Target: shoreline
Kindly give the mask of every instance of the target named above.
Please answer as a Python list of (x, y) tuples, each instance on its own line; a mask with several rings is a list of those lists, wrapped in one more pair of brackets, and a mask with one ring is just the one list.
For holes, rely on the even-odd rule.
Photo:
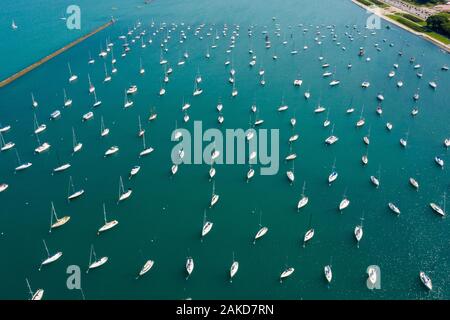
[[(422, 38), (423, 39), (432, 43), (448, 53), (450, 53), (450, 45), (446, 45), (446, 44), (435, 39), (426, 34), (416, 31), (396, 21), (385, 15), (383, 8), (377, 7), (379, 6), (371, 7), (367, 6), (355, 0), (350, 0), (355, 4), (366, 10), (395, 25), (409, 32)], [(401, 11), (400, 9), (397, 10)]]
[(55, 57), (68, 50), (76, 45), (81, 42), (110, 26), (114, 23), (114, 20), (110, 20), (110, 21), (102, 25), (96, 29), (66, 45), (41, 59), (16, 73), (0, 81), (0, 88), (1, 88), (9, 84), (40, 66)]

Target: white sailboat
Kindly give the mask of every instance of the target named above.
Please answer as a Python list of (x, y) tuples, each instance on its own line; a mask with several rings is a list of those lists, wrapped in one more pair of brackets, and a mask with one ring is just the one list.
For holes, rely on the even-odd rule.
[(106, 63), (104, 63), (104, 65), (105, 77), (103, 81), (104, 83), (109, 82), (112, 80), (111, 74), (110, 76), (107, 71)]
[(15, 145), (15, 143), (13, 142), (8, 142), (6, 143), (3, 136), (1, 132), (0, 133), (0, 151), (4, 152), (14, 147)]
[(112, 155), (117, 153), (119, 151), (119, 147), (117, 146), (112, 146), (106, 150), (104, 154), (104, 157), (108, 157)]
[(294, 165), (295, 163), (293, 160), (292, 165), (292, 169), (287, 171), (286, 174), (288, 179), (291, 184), (293, 184), (295, 179), (294, 169)]
[[(39, 154), (48, 150), (51, 146), (49, 143), (45, 142), (41, 144), (40, 140), (38, 135), (36, 135), (36, 138), (38, 143), (38, 147), (36, 147), (34, 151)], [(0, 137), (1, 139), (1, 134)]]
[(257, 240), (263, 237), (268, 231), (268, 227), (262, 226), (261, 220), (262, 216), (262, 212), (260, 212), (260, 217), (259, 226), (260, 228), (256, 234), (254, 238), (253, 244), (255, 244)]
[(141, 119), (139, 115), (138, 117), (138, 124), (139, 128), (138, 133), (138, 137), (143, 137), (145, 132), (145, 129), (143, 129), (141, 123)]
[(330, 136), (325, 139), (325, 143), (329, 145), (331, 145), (338, 141), (340, 139), (332, 133), (334, 133), (334, 124), (333, 124)]
[(302, 208), (308, 204), (309, 198), (306, 196), (305, 195), (306, 181), (304, 181), (301, 197), (299, 201), (298, 200), (297, 209), (298, 211)]
[(339, 211), (341, 211), (341, 212), (349, 206), (350, 202), (350, 200), (346, 197), (345, 192), (343, 198), (341, 201), (339, 205)]
[(29, 292), (31, 296), (30, 300), (34, 300), (39, 301), (37, 300), (42, 300), (44, 293), (44, 289), (40, 289), (36, 290), (33, 294), (33, 292), (30, 286), (28, 279), (26, 277), (26, 281), (29, 291)]
[(106, 128), (104, 124), (103, 115), (101, 118), (101, 137), (105, 137), (105, 136), (109, 135), (110, 130), (108, 129), (110, 128)]
[(230, 269), (230, 282), (232, 282), (232, 280), (235, 276), (238, 271), (239, 267), (239, 262), (235, 260), (234, 251), (233, 253), (233, 260)]
[(97, 99), (96, 93), (97, 92), (93, 91), (94, 96), (94, 100), (93, 107), (95, 108), (101, 105), (102, 103), (102, 101)]
[(140, 152), (139, 157), (142, 157), (147, 155), (154, 151), (154, 148), (150, 147), (147, 148), (146, 146), (145, 133), (143, 135), (143, 150)]
[(151, 269), (154, 265), (154, 261), (152, 260), (147, 260), (139, 272), (138, 276), (135, 278), (137, 279), (145, 274), (149, 271), (151, 270)]
[(67, 199), (69, 200), (67, 201), (73, 200), (83, 195), (85, 190), (81, 189), (77, 191), (76, 192), (74, 186), (72, 176), (70, 176), (69, 179), (68, 195)]
[(104, 225), (98, 229), (97, 235), (114, 227), (118, 224), (118, 221), (116, 220), (107, 221), (106, 214), (105, 203), (103, 203), (103, 211), (104, 221)]
[(210, 204), (210, 208), (212, 208), (218, 201), (220, 196), (219, 195), (215, 193), (215, 181), (213, 181), (212, 192)]
[(122, 177), (120, 175), (119, 190), (119, 195), (118, 202), (124, 201), (130, 197), (132, 193), (132, 189), (130, 187), (125, 193), (125, 189), (124, 189)]
[(303, 247), (305, 247), (307, 242), (311, 240), (314, 236), (315, 232), (314, 228), (311, 228), (312, 222), (312, 213), (311, 211), (310, 217), (309, 226), (307, 231), (304, 236), (303, 241)]
[(125, 96), (124, 100), (125, 100), (124, 104), (124, 108), (128, 108), (134, 105), (132, 104), (135, 103), (131, 100), (128, 100), (128, 95), (126, 90), (125, 92)]
[(22, 171), (32, 166), (32, 164), (31, 162), (27, 162), (23, 163), (22, 162), (19, 155), (17, 148), (16, 150), (16, 154), (18, 162), (18, 166), (15, 169), (16, 173), (18, 171)]
[(130, 171), (129, 179), (130, 179), (136, 175), (137, 175), (137, 174), (140, 170), (140, 166), (136, 166), (138, 165), (134, 166), (133, 167)]
[[(49, 232), (50, 234), (52, 229), (60, 227), (65, 224), (70, 220), (70, 216), (65, 216), (61, 218), (58, 218), (53, 202), (51, 202), (51, 212), (50, 227)], [(55, 219), (55, 223), (54, 221), (53, 219)]]
[(66, 92), (65, 88), (64, 90), (63, 88), (64, 98), (64, 107), (69, 107), (71, 106), (73, 101), (71, 100), (73, 99), (68, 98)]
[(88, 72), (88, 76), (89, 90), (88, 88), (89, 92), (90, 93), (96, 92), (95, 91), (95, 87), (92, 83), (90, 78), (90, 74)]
[(75, 133), (74, 127), (72, 127), (72, 131), (73, 145), (73, 153), (77, 153), (78, 152), (82, 149), (83, 145), (82, 143), (78, 142), (77, 141)]
[(71, 68), (70, 63), (68, 63), (69, 75), (70, 75), (69, 78), (69, 83), (76, 81), (78, 78), (79, 77), (75, 74), (73, 74)]
[(32, 103), (33, 108), (37, 108), (38, 106), (38, 102), (36, 101), (34, 96), (33, 93), (31, 93)]
[(420, 271), (419, 276), (420, 279), (422, 283), (427, 289), (431, 291), (432, 289), (432, 282), (430, 278), (422, 271)]
[(50, 255), (46, 242), (43, 239), (44, 246), (47, 254), (47, 258), (43, 260), (39, 268), (39, 272), (40, 271), (43, 265), (47, 265), (58, 260), (62, 255), (62, 252), (60, 251), (52, 255)]
[(389, 209), (395, 213), (395, 214), (399, 215), (401, 212), (400, 210), (394, 203), (390, 202), (388, 204)]
[(96, 254), (95, 250), (94, 245), (91, 245), (91, 248), (89, 262), (88, 268), (86, 272), (87, 273), (92, 269), (98, 268), (103, 265), (108, 261), (108, 257), (106, 256), (102, 257), (99, 259), (98, 260)]
[(446, 194), (444, 191), (443, 200), (443, 208), (442, 208), (436, 204), (432, 202), (430, 203), (430, 207), (438, 214), (443, 217), (444, 216), (446, 215), (445, 209), (446, 201)]
[(290, 268), (287, 268), (281, 273), (280, 278), (280, 282), (281, 284), (282, 280), (292, 275), (295, 270), (293, 267), (288, 267)]
[(201, 235), (202, 239), (210, 232), (213, 226), (213, 223), (209, 221), (206, 220), (206, 209), (204, 212), (203, 223)]
[(334, 169), (336, 169), (335, 167), (336, 159), (334, 159), (334, 160), (331, 172), (329, 176), (328, 177), (328, 183), (331, 187), (332, 182), (333, 182), (337, 179), (338, 175), (337, 171)]
[(188, 275), (187, 275), (186, 279), (190, 278), (189, 277), (192, 273), (194, 269), (194, 261), (192, 257), (188, 257), (186, 261), (186, 263), (185, 267)]
[(358, 248), (359, 247), (359, 243), (363, 236), (363, 229), (364, 213), (363, 215), (360, 219), (361, 221), (360, 225), (357, 225), (354, 230), (354, 235), (356, 239), (357, 243)]

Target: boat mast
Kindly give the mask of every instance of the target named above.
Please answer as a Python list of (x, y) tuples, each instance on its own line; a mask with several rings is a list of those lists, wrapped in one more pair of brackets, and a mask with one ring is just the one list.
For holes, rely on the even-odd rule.
[(44, 245), (47, 255), (47, 257), (50, 257), (50, 254), (48, 248), (44, 239), (43, 240)]
[(105, 203), (103, 203), (103, 209), (104, 221), (106, 225), (107, 223), (106, 214)]
[(28, 287), (30, 295), (31, 295), (32, 298), (33, 296), (33, 292), (29, 283), (28, 279), (26, 278), (27, 287)]

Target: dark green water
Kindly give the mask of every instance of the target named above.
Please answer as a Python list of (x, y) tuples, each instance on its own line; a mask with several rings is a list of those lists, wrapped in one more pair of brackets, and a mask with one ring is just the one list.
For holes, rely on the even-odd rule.
[[(0, 183), (7, 182), (10, 188), (0, 195), (0, 278), (2, 299), (28, 299), (25, 277), (29, 277), (33, 289), (45, 288), (45, 299), (81, 299), (80, 292), (66, 288), (66, 267), (78, 264), (82, 270), (82, 286), (87, 299), (214, 299), (221, 298), (328, 299), (446, 299), (450, 298), (449, 253), (448, 249), (449, 223), (432, 212), (427, 203), (441, 201), (444, 191), (449, 191), (449, 170), (440, 170), (432, 160), (437, 154), (450, 164), (450, 158), (442, 143), (450, 134), (448, 100), (449, 76), (439, 68), (450, 61), (438, 48), (395, 27), (377, 30), (375, 35), (364, 29), (367, 14), (349, 1), (328, 0), (319, 2), (295, 1), (263, 3), (252, 1), (195, 1), (156, 1), (151, 5), (138, 8), (139, 1), (120, 2), (99, 1), (85, 24), (100, 25), (113, 13), (119, 22), (0, 91), (0, 121), (13, 127), (4, 137), (15, 142), (22, 160), (34, 163), (27, 171), (14, 174), (17, 162), (14, 150), (0, 154)], [(206, 212), (214, 226), (202, 243), (200, 239), (204, 209), (208, 207), (212, 187), (208, 177), (209, 165), (182, 165), (174, 178), (170, 176), (171, 133), (176, 125), (192, 130), (194, 120), (202, 120), (204, 128), (217, 127), (216, 103), (221, 96), (225, 121), (221, 128), (248, 128), (250, 105), (256, 101), (265, 128), (280, 128), (280, 170), (276, 176), (255, 176), (249, 184), (245, 182), (248, 165), (217, 165), (216, 192), (221, 196), (217, 206)], [(164, 97), (158, 96), (164, 69), (159, 65), (160, 43), (167, 33), (152, 35), (153, 43), (143, 50), (137, 42), (125, 59), (120, 58), (118, 36), (127, 32), (138, 19), (151, 36), (150, 21), (179, 24), (170, 41), (166, 57), (174, 69)], [(106, 38), (114, 40), (118, 71), (111, 83), (103, 84), (103, 63), (97, 55)], [(47, 124), (47, 130), (39, 138), (52, 144), (50, 152), (36, 156), (30, 93), (34, 92), (40, 106), (35, 110), (39, 120)], [(288, 139), (292, 132), (289, 119), (295, 111), (300, 138), (294, 145), (296, 182), (290, 187), (285, 173), (291, 166), (283, 161), (289, 150)], [(232, 100), (228, 82), (229, 70), (224, 64), (234, 23), (241, 26), (232, 54), (239, 96)], [(20, 37), (28, 51), (1, 62), (2, 67), (17, 70), (24, 61), (38, 59), (32, 49), (32, 35)], [(313, 114), (318, 101), (329, 110), (339, 142), (328, 148), (323, 142), (331, 130), (322, 126), (326, 114)], [(54, 201), (59, 216), (71, 215), (71, 222), (48, 235), (50, 201)], [(88, 71), (102, 103), (91, 122), (81, 123), (81, 116), (92, 109), (93, 98), (88, 95)], [(149, 157), (138, 159), (143, 144), (136, 135), (138, 114), (142, 118), (149, 144), (156, 149)], [(366, 267), (375, 264), (381, 267), (381, 290), (369, 291), (366, 286)], [(94, 243), (98, 256), (109, 256), (108, 264), (86, 275), (90, 245)], [(228, 38), (220, 38), (208, 61), (204, 56), (213, 39), (205, 35), (209, 26), (220, 33), (225, 22), (229, 27)], [(51, 252), (63, 251), (62, 259), (37, 271), (45, 255), (41, 239), (46, 239)], [(118, 219), (119, 226), (97, 237), (96, 230), (103, 224), (102, 203), (106, 203), (109, 219)], [(322, 79), (321, 54), (342, 83), (334, 89), (328, 86), (330, 79)], [(73, 176), (76, 187), (85, 189), (85, 196), (69, 204), (66, 200), (69, 175)], [(131, 109), (123, 110), (123, 92), (131, 83), (140, 87)], [(119, 175), (133, 191), (131, 199), (117, 205)], [(254, 246), (252, 240), (259, 227), (259, 211), (270, 232)], [(364, 211), (364, 236), (358, 249), (352, 233)], [(134, 278), (147, 258), (155, 260), (154, 268), (138, 282)], [(192, 98), (193, 81), (198, 69), (202, 74), (203, 95)], [(301, 243), (312, 213), (315, 236), (304, 249)], [(421, 269), (433, 279), (433, 291), (427, 293), (417, 277)], [(361, 139), (371, 127), (368, 165), (363, 167), (360, 160), (366, 149)], [(58, 157), (73, 164), (67, 172), (51, 176)], [(241, 266), (232, 284), (227, 280), (233, 253)], [(182, 123), (181, 106), (183, 97), (191, 102), (189, 124)], [(58, 47), (68, 42), (66, 32), (55, 27), (53, 45)], [(296, 207), (305, 180), (309, 204), (298, 213)], [(189, 280), (185, 280), (185, 257), (193, 256), (196, 268)], [(421, 98), (416, 105), (421, 109), (417, 117), (411, 117), (412, 96), (419, 86)], [(328, 287), (323, 276), (323, 268), (332, 258), (333, 282)], [(72, 157), (72, 125), (84, 150)], [(424, 78), (418, 79), (408, 58), (414, 56), (423, 67)], [(330, 187), (326, 181), (335, 158), (339, 179)], [(336, 209), (345, 191), (352, 204), (341, 215)], [(375, 114), (377, 92), (384, 94), (382, 118)], [(381, 165), (381, 188), (374, 189), (368, 177), (376, 174)], [(118, 154), (105, 160), (102, 153), (113, 144), (121, 147)], [(141, 164), (141, 172), (132, 182), (126, 179), (132, 165)], [(280, 285), (279, 275), (289, 265), (297, 271)], [(63, 87), (74, 101), (71, 108), (62, 109)], [(258, 62), (254, 69), (249, 68), (249, 47), (253, 46)], [(68, 84), (67, 61), (79, 78), (76, 83)], [(100, 116), (112, 132), (105, 138), (100, 137)], [(259, 86), (259, 63), (264, 63), (266, 87)], [(158, 118), (150, 124), (146, 120), (151, 106), (157, 107)], [(175, 65), (186, 48), (191, 56), (183, 67)], [(391, 200), (403, 211), (397, 218), (386, 206)], [(354, 127), (363, 106), (366, 123), (362, 129)], [(193, 36), (194, 28), (204, 22), (203, 41)], [(273, 47), (266, 51), (262, 31), (267, 28)], [(283, 96), (290, 109), (281, 115), (276, 110)], [(413, 190), (407, 180), (413, 175), (420, 183), (420, 191)], [(365, 46), (369, 63), (356, 56), (360, 46)], [(58, 121), (47, 120), (56, 107), (63, 112)], [(398, 141), (409, 130), (408, 148), (402, 149)], [(304, 82), (301, 88), (291, 86), (299, 71)], [(300, 53), (291, 57), (291, 32)], [(401, 65), (392, 80), (387, 75), (395, 62)], [(317, 26), (324, 37), (320, 46), (314, 41)], [(188, 41), (179, 45), (177, 36), (184, 28)], [(345, 113), (352, 98), (356, 110), (351, 116)], [(328, 25), (334, 25), (338, 40), (333, 42)], [(138, 74), (140, 57), (146, 70), (144, 77)], [(96, 59), (95, 65), (87, 65), (89, 50)], [(275, 37), (275, 24), (280, 23), (282, 37)], [(427, 84), (435, 79), (439, 86), (434, 92)], [(372, 83), (366, 91), (359, 86), (366, 79)], [(252, 39), (247, 36), (248, 26), (255, 25)], [(302, 94), (310, 87), (311, 99), (305, 100)], [(389, 120), (394, 126), (390, 133), (384, 126)], [(399, 90), (394, 83), (402, 79), (405, 85)], [(0, 31), (13, 40), (10, 29)], [(310, 29), (304, 36), (298, 24)], [(344, 35), (346, 31), (354, 36), (354, 42)], [(35, 44), (45, 52), (45, 42)], [(279, 60), (271, 60), (275, 49)], [(357, 31), (345, 26), (357, 24)], [(46, 30), (35, 28), (37, 36)], [(105, 60), (110, 70), (110, 55)], [(289, 43), (283, 47), (284, 34)], [(396, 54), (403, 49), (403, 58)], [(380, 53), (373, 45), (379, 43)], [(349, 61), (354, 67), (347, 71)]]

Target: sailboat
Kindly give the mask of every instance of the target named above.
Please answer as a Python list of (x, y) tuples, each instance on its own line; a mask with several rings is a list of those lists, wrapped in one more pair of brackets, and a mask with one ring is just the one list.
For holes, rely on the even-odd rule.
[(13, 30), (17, 30), (18, 28), (18, 27), (14, 20), (12, 20), (11, 27)]
[(139, 71), (140, 75), (144, 75), (145, 73), (145, 69), (143, 67), (142, 62), (142, 58), (140, 58), (140, 67)]
[(31, 294), (31, 299), (29, 300), (42, 300), (44, 293), (44, 289), (40, 289), (36, 290), (37, 291), (33, 293), (33, 292), (30, 286), (28, 279), (26, 277), (26, 282), (29, 290), (30, 296)]
[(231, 95), (232, 97), (236, 97), (238, 94), (238, 90), (236, 88), (235, 82), (233, 82), (232, 92)]
[(215, 181), (213, 181), (212, 194), (210, 204), (210, 208), (211, 208), (217, 203), (219, 199), (219, 195), (217, 194), (215, 194)]
[(91, 245), (91, 249), (90, 254), (88, 269), (87, 269), (86, 273), (88, 273), (90, 269), (94, 269), (99, 267), (103, 265), (108, 261), (108, 257), (107, 256), (101, 257), (101, 258), (97, 260), (97, 258), (95, 250), (94, 245)]
[(325, 278), (329, 284), (330, 282), (331, 284), (332, 278), (332, 264), (331, 262), (332, 258), (330, 258), (330, 264), (325, 266), (324, 269), (324, 274)]
[[(292, 273), (296, 270), (292, 267), (288, 267), (290, 268), (287, 268), (281, 273), (280, 278), (280, 282), (281, 284), (282, 280), (292, 275)], [(292, 52), (291, 53), (292, 55)]]
[(357, 225), (354, 230), (354, 234), (357, 242), (357, 246), (359, 247), (359, 243), (363, 236), (363, 229), (364, 213), (360, 219), (361, 221), (360, 225)]
[(138, 117), (138, 122), (139, 128), (138, 135), (139, 137), (143, 137), (145, 132), (145, 129), (143, 129), (141, 123), (141, 119), (139, 115)]
[[(51, 146), (49, 143), (45, 142), (41, 144), (40, 140), (38, 135), (36, 135), (36, 138), (38, 143), (38, 147), (36, 147), (34, 151), (39, 154), (48, 150)], [(1, 134), (0, 137), (1, 139)]]
[(365, 123), (365, 119), (363, 118), (364, 106), (364, 104), (361, 110), (361, 113), (360, 118), (356, 123), (356, 127), (360, 127), (364, 125)]
[(295, 179), (294, 170), (294, 163), (295, 163), (293, 160), (292, 165), (292, 170), (288, 170), (286, 173), (287, 177), (291, 184), (293, 184)]
[(90, 51), (89, 53), (89, 57), (88, 64), (94, 64), (95, 63), (95, 59), (92, 58), (91, 53)]
[(75, 153), (81, 150), (83, 145), (82, 143), (78, 142), (77, 141), (75, 133), (74, 127), (72, 127), (73, 146), (73, 153)]
[(430, 203), (430, 207), (438, 214), (441, 216), (445, 216), (446, 214), (445, 210), (446, 200), (446, 194), (444, 191), (443, 200), (443, 208), (442, 208), (436, 204), (432, 202)]
[(118, 221), (116, 220), (107, 221), (106, 214), (105, 203), (103, 203), (103, 211), (104, 221), (104, 225), (98, 229), (97, 235), (98, 235), (102, 232), (106, 231), (114, 227), (118, 224)]
[(215, 162), (211, 162), (211, 167), (209, 171), (209, 174), (210, 180), (213, 179), (216, 173), (216, 170), (213, 165), (214, 163)]
[(136, 166), (138, 165), (134, 166), (133, 167), (130, 171), (129, 179), (130, 179), (136, 175), (137, 175), (137, 174), (140, 170), (140, 166)]
[(157, 117), (156, 107), (152, 107), (154, 108), (151, 108), (150, 115), (148, 119), (150, 121), (152, 121), (156, 119)]
[(312, 220), (312, 213), (311, 211), (309, 224), (308, 231), (305, 233), (304, 237), (303, 242), (303, 247), (305, 247), (307, 242), (313, 238), (315, 233), (315, 232), (314, 228), (311, 228)]
[(101, 137), (104, 137), (108, 135), (110, 131), (108, 127), (107, 129), (104, 124), (103, 115), (101, 118)]
[(43, 260), (39, 268), (39, 272), (44, 264), (45, 265), (46, 265), (56, 261), (62, 256), (62, 252), (60, 251), (54, 254), (55, 255), (50, 255), (46, 242), (43, 239), (44, 246), (47, 254), (47, 258)]
[(32, 102), (32, 106), (35, 108), (39, 107), (38, 106), (38, 103), (35, 99), (33, 93), (31, 93)]
[(231, 284), (232, 280), (238, 271), (239, 267), (239, 262), (235, 260), (234, 251), (233, 254), (233, 260), (230, 269), (230, 282)]
[(132, 189), (129, 188), (125, 193), (125, 190), (123, 185), (123, 181), (121, 176), (120, 175), (119, 190), (119, 197), (118, 202), (123, 201), (127, 199), (131, 196), (132, 192)]
[(132, 104), (135, 103), (131, 100), (128, 100), (127, 92), (125, 90), (125, 96), (124, 100), (125, 100), (124, 104), (124, 108), (128, 108), (134, 105)]
[(334, 124), (333, 124), (331, 132), (331, 135), (325, 139), (325, 143), (329, 145), (331, 145), (338, 141), (339, 139), (338, 137), (333, 134), (334, 130)]
[(149, 154), (155, 150), (151, 147), (146, 148), (148, 147), (146, 147), (145, 132), (143, 135), (143, 150), (140, 152), (139, 157), (142, 157)]
[(68, 98), (66, 92), (65, 88), (64, 90), (63, 88), (64, 98), (64, 107), (70, 107), (72, 104), (72, 99)]
[(209, 221), (206, 220), (206, 209), (204, 212), (203, 223), (201, 235), (202, 239), (210, 232), (213, 226), (213, 223)]
[(308, 204), (309, 198), (305, 196), (306, 181), (304, 181), (301, 197), (301, 198), (298, 202), (297, 206), (297, 210), (299, 210)]
[[(65, 224), (70, 220), (70, 216), (65, 216), (61, 218), (58, 218), (53, 202), (51, 202), (51, 212), (50, 227), (49, 232), (50, 234), (52, 229), (60, 227)], [(56, 221), (54, 223), (53, 219), (53, 217)]]
[(104, 63), (104, 65), (105, 77), (103, 81), (104, 83), (109, 82), (112, 80), (111, 74), (110, 76), (107, 71), (106, 63)]
[(14, 147), (15, 145), (15, 143), (13, 142), (8, 142), (6, 143), (1, 132), (0, 133), (0, 151), (6, 151)]
[(51, 174), (61, 172), (66, 170), (71, 167), (71, 164), (69, 163), (64, 163), (66, 164), (61, 164), (57, 167), (53, 169), (53, 173)]
[(344, 192), (344, 194), (343, 198), (339, 205), (339, 211), (341, 211), (341, 212), (346, 208), (349, 206), (350, 202), (346, 196)]
[(95, 86), (92, 84), (89, 73), (88, 74), (89, 89), (89, 93), (93, 93), (95, 90)]
[(399, 215), (401, 212), (400, 210), (394, 203), (390, 202), (388, 204), (389, 209), (395, 213), (395, 214)]
[(409, 134), (409, 129), (406, 134), (406, 137), (405, 138), (401, 138), (400, 141), (400, 145), (405, 148), (406, 148)]
[(15, 172), (24, 170), (32, 166), (32, 163), (30, 162), (22, 163), (18, 152), (16, 148), (16, 154), (18, 162), (18, 166), (15, 168)]
[(337, 170), (336, 172), (335, 167), (336, 159), (334, 159), (334, 160), (331, 173), (330, 174), (328, 177), (328, 182), (331, 187), (331, 183), (335, 181), (337, 179), (338, 175)]
[(431, 291), (432, 289), (432, 282), (430, 278), (424, 273), (426, 272), (420, 271), (419, 276), (420, 279), (422, 283), (427, 289)]
[(367, 146), (366, 152), (367, 153), (363, 155), (361, 159), (363, 165), (367, 165), (368, 163), (368, 148)]
[(194, 81), (195, 85), (194, 86), (193, 96), (197, 96), (201, 94), (202, 94), (203, 90), (202, 89), (198, 87), (198, 85), (196, 81)]
[(370, 133), (371, 127), (369, 127), (368, 132), (368, 134), (367, 135), (363, 137), (363, 142), (368, 146), (370, 143)]
[(69, 179), (68, 196), (68, 201), (73, 200), (83, 195), (85, 190), (81, 189), (77, 191), (76, 192), (74, 186), (72, 176), (70, 176)]
[(253, 179), (253, 177), (255, 173), (255, 171), (251, 166), (250, 164), (249, 169), (247, 173), (247, 182), (249, 182), (252, 177)]
[(97, 92), (93, 91), (94, 95), (94, 102), (93, 106), (94, 108), (100, 106), (102, 103), (102, 101), (97, 99), (96, 93)]
[(105, 151), (104, 156), (104, 157), (108, 157), (118, 152), (119, 151), (119, 147), (117, 146), (111, 146), (110, 148)]
[(69, 74), (70, 75), (69, 78), (69, 83), (76, 81), (78, 78), (78, 76), (72, 73), (71, 67), (69, 62), (68, 64)]
[(262, 212), (260, 212), (260, 217), (259, 226), (260, 228), (256, 234), (254, 238), (253, 244), (255, 244), (257, 240), (263, 237), (268, 231), (268, 227), (262, 226), (261, 220), (262, 216)]
[(145, 274), (149, 271), (151, 270), (151, 269), (154, 265), (154, 261), (152, 260), (147, 260), (144, 265), (139, 272), (138, 276), (135, 278), (137, 279)]
[(185, 268), (186, 266), (186, 270), (188, 274), (186, 278), (187, 280), (189, 277), (192, 273), (194, 269), (194, 261), (192, 257), (188, 257), (186, 263)]
[(380, 166), (378, 170), (378, 175), (376, 176), (370, 176), (370, 179), (373, 185), (377, 188), (379, 187), (380, 183)]
[(409, 179), (410, 184), (417, 190), (419, 189), (419, 184), (416, 179), (415, 179), (411, 177)]

